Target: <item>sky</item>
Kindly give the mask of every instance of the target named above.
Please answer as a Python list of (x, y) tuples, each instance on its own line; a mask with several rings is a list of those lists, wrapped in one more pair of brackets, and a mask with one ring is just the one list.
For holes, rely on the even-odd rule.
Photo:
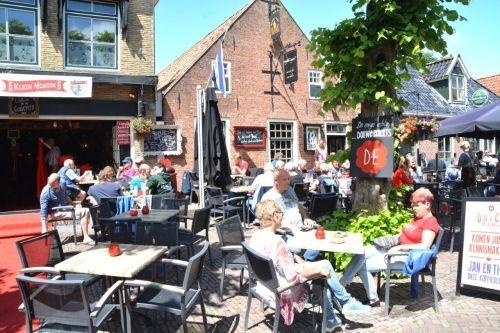
[[(247, 4), (250, 0), (160, 0), (155, 9), (156, 59), (155, 70), (158, 72), (233, 14)], [(472, 77), (477, 78), (500, 74), (500, 10), (500, 0), (471, 0), (471, 4), (467, 6), (457, 5), (453, 6), (467, 21), (452, 23), (455, 30), (454, 34), (445, 38), (448, 44), (448, 52), (454, 55), (459, 53)], [(284, 5), (307, 35), (314, 29), (319, 27), (334, 28), (336, 24), (344, 19), (352, 17), (351, 6), (347, 0), (282, 0)]]

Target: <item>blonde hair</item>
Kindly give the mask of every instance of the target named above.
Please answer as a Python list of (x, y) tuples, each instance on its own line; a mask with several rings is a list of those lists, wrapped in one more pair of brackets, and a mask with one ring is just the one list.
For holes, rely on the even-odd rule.
[(115, 173), (114, 169), (110, 166), (105, 166), (99, 173), (99, 179), (100, 181), (109, 182), (114, 178), (115, 174)]
[(421, 201), (432, 203), (434, 199), (434, 196), (430, 190), (426, 188), (421, 187), (416, 190), (412, 193), (410, 201), (414, 202)]
[(256, 206), (256, 216), (260, 223), (261, 227), (270, 227), (273, 223), (273, 215), (277, 212), (282, 212), (280, 207), (275, 201), (271, 200), (264, 200), (259, 202)]

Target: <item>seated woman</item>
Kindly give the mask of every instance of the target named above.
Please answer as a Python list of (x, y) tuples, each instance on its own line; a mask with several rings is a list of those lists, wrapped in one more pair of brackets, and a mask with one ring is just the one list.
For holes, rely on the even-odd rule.
[[(365, 255), (355, 255), (349, 264), (344, 274), (340, 280), (341, 285), (346, 285), (351, 283), (355, 275), (358, 273), (362, 281), (371, 306), (379, 306), (380, 304), (377, 294), (377, 289), (371, 272), (376, 272), (387, 269), (384, 255), (389, 252), (408, 251), (412, 249), (429, 249), (432, 245), (440, 229), (437, 219), (433, 215), (431, 211), (431, 207), (433, 199), (433, 195), (427, 188), (418, 188), (411, 196), (411, 205), (415, 216), (410, 224), (403, 226), (402, 230), (398, 237), (399, 245), (394, 246), (389, 250), (380, 249), (372, 245), (365, 247)], [(406, 257), (401, 257), (400, 261), (406, 262)], [(394, 257), (393, 262), (398, 262), (397, 257)]]
[[(261, 229), (255, 232), (250, 241), (250, 246), (261, 254), (271, 258), (277, 271), (277, 276), (280, 284), (287, 284), (294, 281), (304, 281), (313, 276), (323, 275), (337, 298), (343, 306), (343, 313), (362, 313), (370, 311), (370, 307), (363, 305), (349, 294), (340, 284), (336, 274), (329, 261), (325, 260), (314, 262), (306, 262), (298, 256), (291, 253), (282, 237), (275, 233), (281, 227), (282, 211), (277, 203), (271, 200), (265, 200), (257, 204), (256, 215), (261, 223)], [(305, 282), (295, 287), (290, 289), (284, 293), (281, 299), (280, 309), (286, 325), (293, 323), (294, 309), (301, 313), (307, 300), (308, 286)], [(331, 298), (327, 307), (327, 332), (333, 332), (336, 328), (341, 326), (341, 319), (334, 313)], [(274, 303), (274, 294), (264, 286), (258, 283), (257, 288), (258, 293), (272, 304)]]
[(96, 203), (100, 204), (103, 197), (117, 197), (123, 195), (121, 187), (118, 183), (114, 181), (115, 175), (114, 169), (110, 166), (106, 166), (103, 170), (100, 171), (98, 176), (100, 183), (91, 186), (88, 191), (88, 195), (95, 199)]
[(249, 166), (248, 162), (244, 160), (240, 153), (237, 152), (234, 156), (232, 173), (233, 175), (237, 175), (246, 176)]

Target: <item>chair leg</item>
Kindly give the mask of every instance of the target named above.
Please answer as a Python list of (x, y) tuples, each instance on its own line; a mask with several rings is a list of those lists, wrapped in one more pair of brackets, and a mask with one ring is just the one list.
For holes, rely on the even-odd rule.
[(377, 272), (377, 294), (380, 290), (381, 286), (381, 272)]
[(223, 257), (222, 262), (221, 273), (220, 290), (220, 299), (222, 303), (223, 301), (223, 291), (225, 275), (225, 260)]
[[(210, 245), (209, 243), (208, 251), (210, 266), (213, 266), (212, 256), (211, 253)], [(208, 242), (208, 239), (207, 240)]]
[(389, 303), (390, 285), (390, 272), (389, 267), (386, 271), (385, 290), (385, 307), (384, 314), (387, 316), (389, 313)]
[(425, 278), (424, 274), (421, 274), (421, 275), (422, 288), (421, 286), (422, 293), (420, 294), (425, 295)]
[(181, 309), (181, 318), (182, 322), (183, 330), (184, 333), (188, 333), (187, 321), (185, 320), (187, 319), (186, 314), (186, 310), (185, 306), (182, 306)]
[(73, 236), (75, 246), (77, 243), (76, 226), (76, 217), (74, 209), (72, 212), (73, 231)]
[(244, 269), (241, 269), (240, 276), (240, 293), (243, 285)]
[(280, 317), (280, 308), (279, 306), (280, 302), (280, 298), (278, 294), (276, 296), (275, 316), (273, 327), (273, 333), (277, 333), (278, 332)]
[(327, 312), (328, 292), (326, 284), (326, 282), (323, 282), (322, 304), (322, 309), (323, 313), (322, 320), (322, 325), (321, 332), (324, 333), (326, 332), (327, 320)]
[(252, 298), (252, 294), (250, 290), (248, 292), (247, 304), (247, 308), (245, 314), (244, 330), (246, 331), (248, 328), (249, 315), (251, 306)]
[(200, 304), (202, 315), (203, 323), (204, 327), (204, 331), (207, 332), (208, 332), (208, 326), (206, 316), (205, 308), (204, 304), (203, 297), (202, 293), (200, 293)]
[(437, 290), (437, 283), (435, 274), (433, 274), (432, 277), (433, 292), (434, 296), (435, 312), (437, 313), (439, 312), (438, 303), (439, 302)]

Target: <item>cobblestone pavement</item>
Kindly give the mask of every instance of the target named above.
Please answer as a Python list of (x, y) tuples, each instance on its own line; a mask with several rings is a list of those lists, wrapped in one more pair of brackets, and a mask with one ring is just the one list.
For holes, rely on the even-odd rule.
[[(437, 266), (438, 272), (437, 280), (440, 299), (438, 315), (433, 308), (432, 285), (428, 276), (425, 287), (425, 294), (417, 300), (412, 300), (409, 296), (409, 279), (400, 280), (391, 287), (391, 302), (393, 306), (389, 316), (384, 316), (383, 307), (375, 308), (368, 314), (347, 316), (348, 322), (344, 331), (361, 332), (411, 332), (426, 331), (426, 333), (437, 332), (500, 332), (500, 304), (498, 296), (491, 296), (477, 293), (459, 296), (455, 296), (455, 285), (457, 270), (458, 253), (449, 254), (446, 234), (445, 246), (440, 252)], [(220, 301), (217, 293), (220, 277), (221, 258), (218, 250), (217, 235), (213, 225), (210, 229), (210, 235), (213, 265), (210, 265), (207, 257), (203, 277), (204, 298), (210, 332), (243, 332), (243, 326), (247, 295), (245, 286), (239, 293), (238, 271), (226, 270), (226, 280), (224, 302)], [(143, 316), (137, 315), (133, 318), (133, 332), (182, 332), (181, 320), (175, 316), (158, 312), (146, 311)], [(269, 309), (263, 312), (258, 301), (254, 299), (251, 308), (249, 333), (272, 332), (273, 311)], [(294, 324), (288, 328), (281, 323), (279, 332), (313, 332), (311, 309), (307, 309), (301, 314), (296, 316)], [(203, 332), (203, 326), (199, 306), (197, 306), (192, 315), (188, 317), (189, 332)], [(360, 299), (365, 299), (364, 289), (358, 277), (348, 288), (352, 295)], [(64, 249), (69, 255), (90, 247), (86, 245), (75, 246), (69, 239), (65, 242)], [(119, 322), (117, 318), (103, 326), (104, 332), (120, 332)], [(250, 236), (254, 229), (248, 229), (245, 233), (246, 237)], [(384, 284), (379, 298), (384, 299)], [(320, 320), (320, 315), (316, 315), (316, 319)]]

